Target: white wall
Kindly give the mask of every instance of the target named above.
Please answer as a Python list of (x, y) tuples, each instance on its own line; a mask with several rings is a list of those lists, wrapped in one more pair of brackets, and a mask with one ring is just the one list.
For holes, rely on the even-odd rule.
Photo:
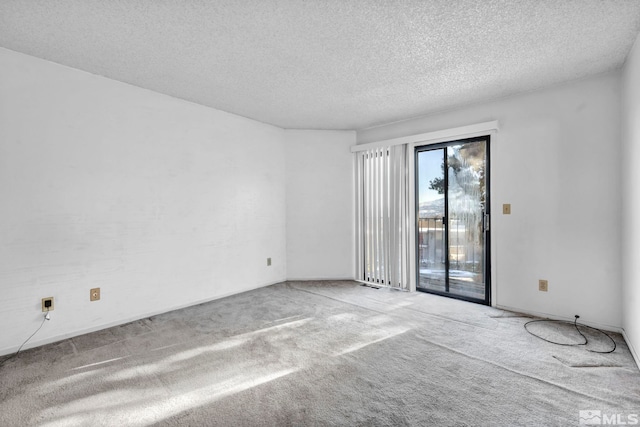
[(623, 326), (627, 342), (631, 347), (637, 362), (640, 367), (640, 262), (640, 225), (638, 212), (640, 212), (640, 65), (640, 35), (627, 60), (623, 74), (623, 143), (622, 156), (623, 160), (622, 169), (622, 232), (623, 286), (622, 292)]
[[(492, 236), (494, 240), (493, 267), (496, 271), (497, 291), (494, 298), (498, 306), (541, 315), (570, 319), (577, 313), (587, 323), (614, 329), (621, 328), (620, 191), (620, 74), (616, 72), (539, 91), (502, 99), (457, 110), (358, 132), (358, 142), (362, 143), (451, 128), (492, 120), (499, 120), (500, 130), (491, 147)], [(549, 279), (549, 292), (538, 292), (538, 279)], [(501, 214), (502, 203), (512, 203), (512, 215), (506, 216)]]
[(287, 232), (287, 278), (291, 280), (302, 279), (354, 279), (354, 247), (353, 156), (349, 148), (355, 144), (355, 132), (345, 131), (310, 131), (288, 130), (284, 133), (286, 138)]
[[(284, 280), (286, 276), (285, 181), (285, 157), (284, 130), (0, 48), (0, 194), (2, 217), (0, 224), (0, 306), (1, 323), (0, 354), (12, 352), (41, 324), (40, 298), (54, 296), (56, 305), (51, 319), (27, 347), (68, 336)], [(89, 302), (89, 288), (102, 287), (102, 301)], [(273, 266), (266, 266), (266, 257), (273, 257)]]

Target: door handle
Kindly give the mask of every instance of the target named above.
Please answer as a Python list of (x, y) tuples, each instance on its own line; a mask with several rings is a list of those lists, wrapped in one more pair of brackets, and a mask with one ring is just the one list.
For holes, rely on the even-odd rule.
[(486, 213), (485, 213), (483, 217), (483, 228), (485, 232), (490, 230), (490, 215)]

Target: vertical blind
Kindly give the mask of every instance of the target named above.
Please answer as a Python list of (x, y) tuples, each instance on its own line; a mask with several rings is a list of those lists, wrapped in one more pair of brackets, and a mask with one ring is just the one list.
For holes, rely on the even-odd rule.
[(408, 270), (408, 258), (409, 232), (407, 146), (403, 144), (357, 152), (357, 196), (358, 238), (357, 251), (359, 280), (370, 283), (403, 289), (409, 289)]

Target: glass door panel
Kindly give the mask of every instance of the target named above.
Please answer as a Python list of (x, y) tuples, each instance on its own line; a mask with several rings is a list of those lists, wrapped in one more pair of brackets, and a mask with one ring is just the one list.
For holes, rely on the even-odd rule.
[(425, 291), (489, 304), (488, 245), (488, 147), (489, 137), (485, 137), (421, 147), (416, 148), (416, 208), (417, 228), (416, 232), (418, 273), (417, 289)]
[(418, 214), (418, 257), (419, 279), (418, 288), (446, 292), (446, 262), (447, 256), (445, 222), (445, 198), (443, 190), (445, 177), (442, 163), (445, 149), (438, 149), (429, 151), (418, 152), (418, 160), (420, 173), (419, 177)]
[(447, 147), (448, 181), (447, 199), (448, 203), (449, 263), (449, 292), (459, 296), (481, 300), (485, 300), (485, 261), (484, 257), (485, 239), (483, 227), (485, 211), (485, 199), (486, 195), (484, 178), (485, 174), (485, 141), (480, 141)]

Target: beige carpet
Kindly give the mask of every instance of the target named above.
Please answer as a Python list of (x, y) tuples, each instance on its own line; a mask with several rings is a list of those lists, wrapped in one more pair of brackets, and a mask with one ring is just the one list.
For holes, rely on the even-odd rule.
[[(409, 293), (364, 287), (352, 282), (287, 282), (22, 352), (0, 367), (0, 426), (297, 426), (301, 425), (398, 426), (579, 426), (580, 411), (599, 411), (604, 416), (640, 414), (640, 374), (621, 336), (613, 334), (619, 348), (612, 354), (589, 353), (584, 347), (562, 347), (540, 341), (522, 328), (528, 318), (487, 307), (420, 293)], [(608, 342), (593, 335), (589, 348), (604, 349)], [(546, 333), (541, 325), (536, 332)]]

